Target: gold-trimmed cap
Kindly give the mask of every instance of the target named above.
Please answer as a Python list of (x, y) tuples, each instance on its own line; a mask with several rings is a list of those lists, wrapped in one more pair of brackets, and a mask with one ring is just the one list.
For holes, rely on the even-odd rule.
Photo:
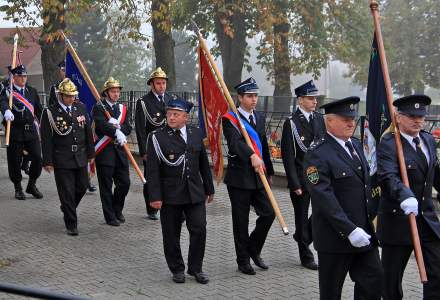
[(107, 81), (104, 84), (103, 88), (101, 92), (101, 96), (104, 96), (104, 92), (111, 88), (117, 88), (121, 89), (123, 88), (119, 81), (113, 78), (114, 77), (109, 77)]
[(66, 78), (59, 84), (58, 88), (58, 92), (61, 94), (72, 96), (76, 96), (78, 95), (78, 91), (76, 85), (68, 78)]
[(168, 80), (168, 78), (166, 74), (162, 69), (163, 68), (159, 67), (153, 71), (150, 75), (149, 80), (148, 78), (147, 84), (149, 85), (153, 79), (158, 78), (160, 78)]

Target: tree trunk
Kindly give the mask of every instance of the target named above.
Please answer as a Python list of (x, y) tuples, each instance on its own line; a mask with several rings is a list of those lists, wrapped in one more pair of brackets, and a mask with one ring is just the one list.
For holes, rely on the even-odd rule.
[(223, 71), (223, 78), (230, 92), (234, 92), (233, 87), (241, 82), (242, 68), (243, 70), (245, 53), (247, 44), (246, 39), (246, 34), (245, 17), (240, 11), (233, 11), (228, 17), (224, 12), (217, 11), (215, 19), (215, 31), (219, 44), (222, 59)]
[(171, 32), (172, 25), (171, 21), (170, 0), (152, 0), (152, 20), (151, 22), (153, 30), (153, 44), (155, 53), (156, 67), (161, 67), (166, 73), (169, 79), (167, 85), (167, 89), (171, 91), (175, 89), (176, 85), (175, 59), (174, 54), (174, 43)]
[(286, 10), (283, 10), (278, 17), (279, 21), (273, 25), (274, 41), (273, 45), (274, 51), (273, 57), (274, 63), (274, 80), (275, 84), (274, 93), (274, 111), (289, 111), (292, 100), (291, 99), (292, 94), (291, 89), (290, 71), (289, 42), (288, 38), (290, 27), (287, 19)]
[(59, 0), (55, 2), (52, 0), (44, 0), (42, 4), (43, 8), (42, 15), (43, 25), (39, 41), (41, 48), (41, 60), (43, 72), (44, 89), (47, 93), (50, 89), (50, 86), (61, 80), (58, 70), (58, 64), (65, 59), (64, 49), (65, 51), (65, 44), (60, 31), (65, 29), (65, 8), (66, 0)]

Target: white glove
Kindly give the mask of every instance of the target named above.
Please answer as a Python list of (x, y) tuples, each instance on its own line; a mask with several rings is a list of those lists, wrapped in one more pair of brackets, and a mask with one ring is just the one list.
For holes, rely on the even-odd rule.
[(357, 227), (349, 234), (348, 238), (350, 242), (353, 246), (358, 248), (362, 247), (367, 246), (370, 244), (370, 240), (371, 236), (365, 232), (362, 228), (358, 227)]
[(14, 119), (14, 114), (8, 109), (7, 109), (4, 114), (4, 119), (7, 121), (13, 121)]
[(120, 125), (119, 123), (115, 118), (111, 117), (108, 121), (108, 123), (112, 124), (113, 125), (118, 129), (120, 129)]
[(401, 208), (407, 216), (408, 215), (413, 212), (416, 217), (418, 214), (418, 202), (416, 198), (412, 197), (405, 199), (400, 205)]
[(122, 132), (121, 130), (117, 129), (116, 130), (116, 135), (115, 133), (117, 143), (122, 146), (123, 145), (127, 143), (127, 141), (126, 137)]

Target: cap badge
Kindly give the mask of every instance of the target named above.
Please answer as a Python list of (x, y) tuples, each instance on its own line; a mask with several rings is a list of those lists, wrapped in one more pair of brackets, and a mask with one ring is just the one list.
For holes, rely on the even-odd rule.
[(420, 104), (419, 103), (415, 103), (414, 106), (416, 109), (420, 108)]

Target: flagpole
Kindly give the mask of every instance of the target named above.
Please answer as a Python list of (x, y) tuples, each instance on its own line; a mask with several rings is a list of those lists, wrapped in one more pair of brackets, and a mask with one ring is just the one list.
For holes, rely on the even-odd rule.
[[(241, 132), (245, 139), (247, 145), (253, 149), (252, 143), (246, 130), (243, 124), (240, 119), (236, 106), (220, 73), (214, 59), (211, 54), (207, 46), (205, 41), (195, 23), (193, 23), (194, 30), (198, 37), (200, 45), (202, 49), (209, 61), (211, 66), (217, 78), (217, 82), (220, 86), (222, 91), (228, 102), (229, 106), (236, 115), (239, 123)], [(280, 225), (284, 234), (287, 235), (289, 234), (288, 228), (282, 215), (278, 204), (272, 192), (268, 181), (264, 172), (261, 167), (258, 173), (274, 211)]]
[[(69, 40), (66, 36), (62, 30), (62, 34), (67, 44), (67, 48), (71, 51), (72, 56), (79, 68), (81, 73), (86, 81), (88, 85), (91, 89), (91, 91), (97, 103), (103, 107), (105, 116), (106, 116), (107, 120), (111, 118), (111, 116), (102, 103), (100, 95), (92, 81), (89, 75), (72, 45)], [(124, 144), (123, 147), (126, 154), (131, 163), (140, 179), (145, 185), (146, 181), (142, 172), (139, 167), (134, 158), (127, 144)]]
[[(14, 41), (12, 53), (12, 57), (11, 70), (15, 68), (16, 67), (17, 53), (18, 43), (18, 39), (19, 37), (17, 32), (14, 36)], [(13, 75), (11, 72), (10, 76), (10, 80), (9, 84), (10, 86), (8, 104), (10, 110), (12, 111), (13, 99)], [(9, 146), (10, 141), (11, 121), (7, 121), (6, 124), (6, 129), (5, 146)]]
[[(383, 74), (389, 111), (390, 113), (392, 124), (395, 130), (394, 138), (395, 136), (396, 149), (401, 178), (405, 186), (409, 187), (409, 182), (405, 162), (399, 129), (398, 128), (396, 120), (396, 112), (393, 104), (393, 93), (387, 63), (381, 28), (379, 10), (378, 11), (379, 3), (375, 0), (371, 0), (370, 5), (371, 12), (373, 16), (379, 54), (381, 61), (381, 66)], [(409, 216), (409, 220), (411, 231), (411, 235), (417, 264), (419, 272), (420, 279), (422, 283), (426, 283), (428, 281), (426, 273), (424, 261), (421, 248), (415, 215), (412, 212)]]

